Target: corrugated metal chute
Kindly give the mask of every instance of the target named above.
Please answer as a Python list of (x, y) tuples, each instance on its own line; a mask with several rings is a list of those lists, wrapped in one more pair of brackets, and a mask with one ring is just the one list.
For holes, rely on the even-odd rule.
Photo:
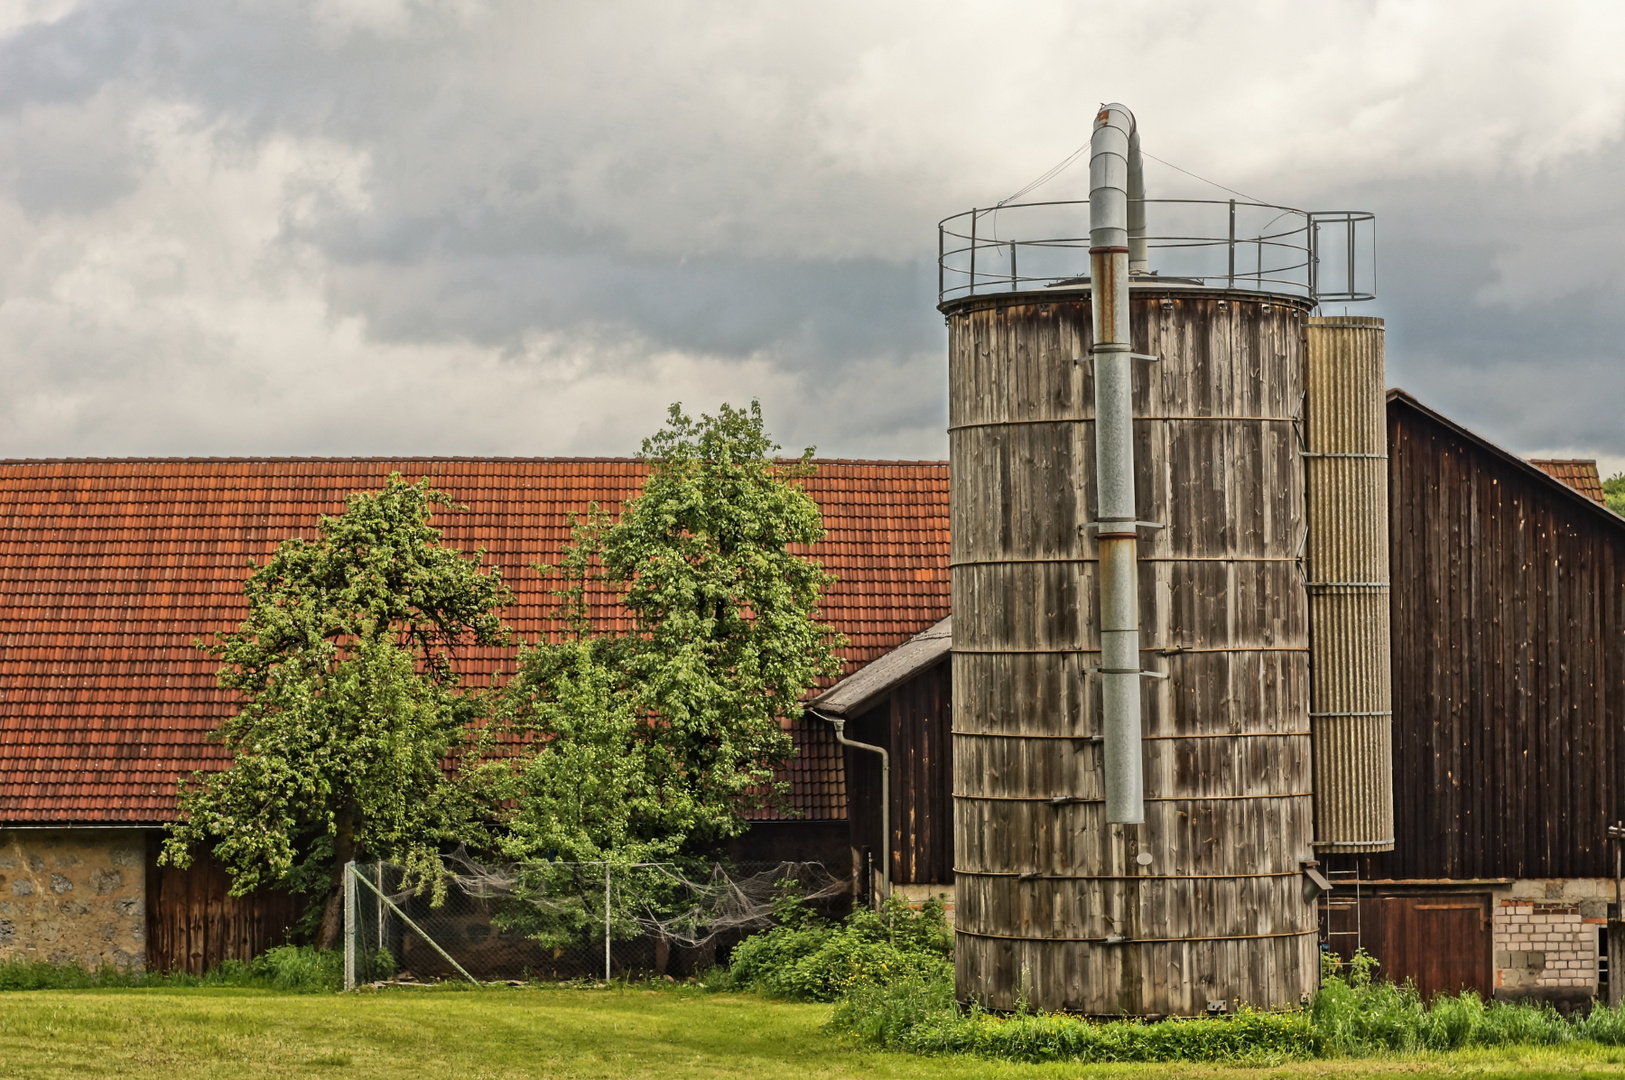
[(1311, 637), (1311, 723), (1314, 770), (1316, 848), (1329, 852), (1376, 852), (1394, 848), (1388, 501), (1383, 319), (1341, 316), (1309, 319), (1307, 331), (1307, 424), (1305, 460), (1308, 507), (1306, 548)]

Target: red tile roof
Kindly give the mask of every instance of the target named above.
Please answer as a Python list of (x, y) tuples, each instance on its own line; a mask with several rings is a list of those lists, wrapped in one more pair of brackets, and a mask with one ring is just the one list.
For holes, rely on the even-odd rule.
[(1568, 486), (1599, 503), (1605, 505), (1607, 501), (1603, 488), (1597, 462), (1589, 459), (1531, 459), (1529, 463)]
[[(246, 613), (240, 590), (249, 557), (263, 558), (288, 535), (313, 535), (319, 514), (339, 512), (346, 493), (377, 487), (391, 471), (429, 478), (470, 510), (438, 519), (448, 542), (467, 549), (483, 546), (518, 595), (505, 618), (523, 638), (546, 632), (550, 584), (529, 567), (557, 558), (570, 518), (592, 499), (611, 510), (640, 486), (645, 466), (627, 459), (442, 459), (113, 459), (0, 462), (0, 822), (162, 822), (174, 814), (174, 779), (195, 769), (220, 767), (225, 753), (204, 736), (233, 706), (232, 696), (215, 685), (212, 660), (192, 646), (196, 639), (238, 624)], [(849, 638), (848, 672), (881, 655), (949, 613), (946, 462), (824, 461), (806, 487), (823, 509), (828, 535), (812, 552), (838, 579), (825, 598), (823, 617)], [(816, 721), (795, 732), (803, 754), (790, 765), (794, 807), (810, 819), (845, 816), (839, 748)], [(508, 660), (494, 651), (470, 659), (486, 672)]]

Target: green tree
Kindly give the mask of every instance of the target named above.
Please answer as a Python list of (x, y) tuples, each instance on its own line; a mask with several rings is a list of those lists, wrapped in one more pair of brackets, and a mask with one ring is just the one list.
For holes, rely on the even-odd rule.
[(528, 749), (486, 762), (482, 770), (492, 777), (478, 803), (516, 806), (516, 811), (502, 821), (488, 847), (514, 859), (543, 858), (570, 862), (635, 861), (664, 858), (675, 852), (697, 816), (691, 793), (658, 766), (666, 754), (659, 738), (651, 738), (649, 718), (638, 715), (636, 698), (625, 689), (625, 673), (608, 664), (590, 639), (570, 639), (522, 651), (519, 674), (509, 683), (506, 700), (507, 727)]
[(1617, 514), (1625, 517), (1625, 473), (1618, 473), (1602, 482), (1608, 508)]
[(438, 845), (454, 839), (485, 809), (470, 802), (470, 787), (449, 782), (445, 765), (471, 763), (486, 747), (481, 728), (485, 695), (463, 687), (458, 656), (470, 646), (506, 646), (508, 633), (496, 612), (512, 600), (497, 568), (482, 568), (483, 550), (469, 555), (445, 545), (430, 521), (436, 510), (462, 510), (424, 479), (413, 485), (395, 474), (381, 491), (350, 495), (343, 515), (321, 517), (317, 540), (287, 539), (263, 566), (254, 566), (245, 587), (250, 613), (240, 627), (203, 646), (222, 661), (217, 681), (242, 697), (242, 705), (213, 732), (233, 758), (228, 768), (181, 783), (179, 815), (162, 854), (169, 864), (186, 866), (196, 848), (209, 847), (230, 873), (238, 896), (264, 883), (328, 893), (318, 943), (332, 948), (340, 931), (342, 866), (361, 852), (403, 863), (420, 879), (438, 870)]
[[(723, 406), (716, 415), (691, 419), (674, 404), (662, 430), (644, 442), (640, 456), (651, 468), (644, 486), (612, 523), (593, 506), (577, 524), (561, 565), (564, 636), (524, 651), (509, 694), (510, 723), (528, 738), (533, 752), (514, 761), (508, 795), (514, 808), (502, 843), (511, 858), (547, 855), (618, 861), (659, 858), (738, 834), (750, 801), (773, 795), (775, 770), (794, 750), (784, 722), (801, 714), (800, 700), (817, 679), (839, 672), (838, 638), (817, 619), (818, 602), (830, 578), (804, 551), (824, 536), (820, 510), (801, 485), (814, 469), (809, 448), (798, 461), (779, 462), (756, 402), (746, 410)], [(593, 621), (590, 596), (616, 599), (607, 622)]]

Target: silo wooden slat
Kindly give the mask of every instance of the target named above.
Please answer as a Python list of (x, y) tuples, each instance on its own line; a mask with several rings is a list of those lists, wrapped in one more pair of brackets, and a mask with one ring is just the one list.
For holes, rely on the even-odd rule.
[(1308, 727), (1308, 609), (1298, 558), (1304, 525), (1303, 466), (1293, 422), (1304, 388), (1303, 307), (1254, 294), (1135, 289), (1130, 306), (1135, 349), (1163, 357), (1136, 373), (1136, 496), (1143, 516), (1169, 527), (1142, 533), (1140, 595), (1144, 665), (1172, 677), (1145, 683), (1146, 824), (1108, 827), (1100, 799), (1099, 686), (1084, 670), (1098, 663), (1095, 543), (1079, 528), (1092, 518), (1094, 475), (1090, 365), (1088, 293), (982, 297), (950, 304), (950, 424), (954, 648), (953, 680), (957, 970), (959, 993), (994, 1008), (1012, 1008), (1023, 994), (1034, 1007), (1107, 1015), (1194, 1014), (1216, 998), (1268, 1006), (1296, 1004), (1317, 980), (1314, 908), (1302, 896), (1301, 861), (1311, 856), (1312, 813)]

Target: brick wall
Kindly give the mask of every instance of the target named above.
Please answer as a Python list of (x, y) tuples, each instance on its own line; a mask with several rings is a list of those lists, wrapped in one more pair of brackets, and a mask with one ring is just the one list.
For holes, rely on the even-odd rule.
[(137, 830), (55, 829), (0, 831), (0, 960), (44, 961), (97, 968), (107, 966), (139, 971), (145, 967), (146, 913), (146, 836)]
[[(1598, 897), (1566, 896), (1562, 893), (1590, 893), (1592, 883), (1585, 881), (1550, 883), (1542, 891), (1559, 893), (1558, 897), (1501, 896), (1494, 913), (1495, 984), (1497, 997), (1535, 996), (1557, 999), (1590, 997), (1597, 992), (1598, 929), (1606, 922), (1606, 901)], [(1513, 893), (1534, 890), (1514, 888)]]

